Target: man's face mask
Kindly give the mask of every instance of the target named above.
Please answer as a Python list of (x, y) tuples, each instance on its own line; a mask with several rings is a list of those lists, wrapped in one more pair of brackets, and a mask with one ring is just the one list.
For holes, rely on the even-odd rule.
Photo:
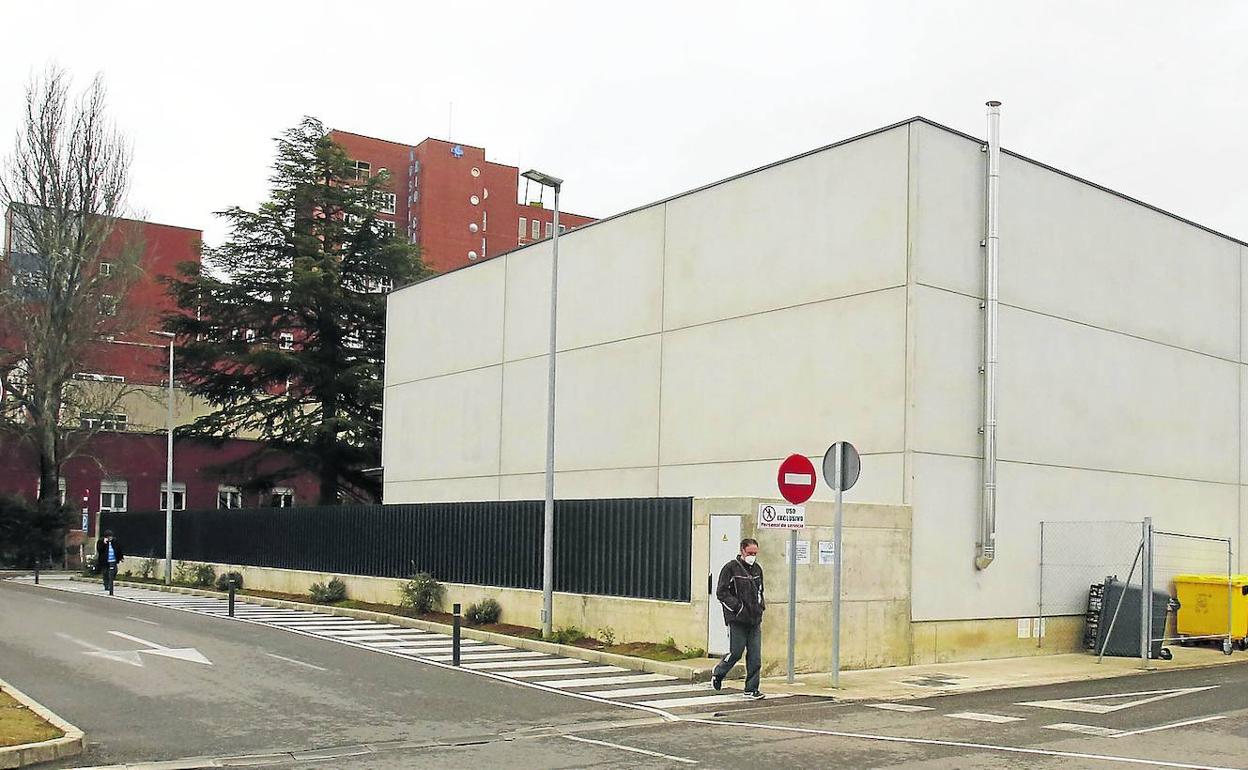
[(757, 557), (756, 555), (747, 555), (742, 558), (748, 565), (754, 565), (756, 561)]

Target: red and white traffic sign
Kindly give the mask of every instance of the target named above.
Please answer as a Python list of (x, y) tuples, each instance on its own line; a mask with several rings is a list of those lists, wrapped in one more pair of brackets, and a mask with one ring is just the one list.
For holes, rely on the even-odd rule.
[(780, 464), (777, 479), (779, 490), (783, 498), (792, 504), (799, 505), (805, 502), (812, 496), (816, 486), (816, 475), (814, 466), (808, 458), (799, 454), (792, 454)]

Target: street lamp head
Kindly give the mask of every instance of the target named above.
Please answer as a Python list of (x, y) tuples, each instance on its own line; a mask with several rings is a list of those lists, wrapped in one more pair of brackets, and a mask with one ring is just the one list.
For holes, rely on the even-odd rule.
[(536, 170), (531, 169), (522, 173), (521, 176), (541, 185), (550, 187), (559, 190), (564, 180)]

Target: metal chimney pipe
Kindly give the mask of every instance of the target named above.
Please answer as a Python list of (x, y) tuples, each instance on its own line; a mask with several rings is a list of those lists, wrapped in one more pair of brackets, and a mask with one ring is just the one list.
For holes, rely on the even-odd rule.
[(996, 508), (996, 381), (998, 350), (998, 300), (1000, 141), (999, 128), (1001, 101), (989, 101), (987, 113), (988, 141), (987, 145), (986, 210), (986, 223), (984, 284), (983, 417), (983, 459), (980, 522), (975, 562), (976, 569), (985, 570), (995, 560)]

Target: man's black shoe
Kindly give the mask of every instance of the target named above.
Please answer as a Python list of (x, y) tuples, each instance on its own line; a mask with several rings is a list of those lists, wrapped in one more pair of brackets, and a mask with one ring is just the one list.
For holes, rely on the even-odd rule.
[(714, 690), (719, 691), (722, 686), (723, 677), (712, 674), (711, 684)]

